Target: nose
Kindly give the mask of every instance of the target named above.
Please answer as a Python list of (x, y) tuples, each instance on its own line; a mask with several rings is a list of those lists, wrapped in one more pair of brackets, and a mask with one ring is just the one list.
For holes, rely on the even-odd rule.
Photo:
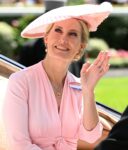
[(68, 39), (66, 35), (62, 35), (59, 40), (60, 44), (67, 44), (68, 43)]

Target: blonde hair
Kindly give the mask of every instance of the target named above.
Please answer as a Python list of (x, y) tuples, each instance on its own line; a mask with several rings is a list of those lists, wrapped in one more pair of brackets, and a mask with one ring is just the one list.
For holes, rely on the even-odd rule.
[(87, 24), (83, 21), (82, 20), (78, 20), (82, 28), (82, 42), (84, 43), (88, 43), (89, 36), (89, 32)]
[[(84, 21), (77, 19), (80, 24), (82, 30), (81, 34), (82, 32), (81, 37), (81, 42), (87, 44), (88, 43), (89, 35), (89, 31), (87, 25)], [(80, 53), (75, 56), (74, 61), (78, 61), (84, 54), (85, 50), (85, 48), (81, 50)], [(49, 24), (46, 29), (45, 34), (46, 35), (48, 35), (52, 28), (54, 24), (54, 23), (50, 24)]]
[(54, 23), (50, 24), (46, 27), (45, 35), (48, 35), (52, 28), (54, 24)]
[[(89, 39), (89, 32), (87, 24), (83, 21), (78, 19), (77, 19), (81, 26), (82, 30), (81, 39), (82, 43), (83, 43), (87, 44)], [(78, 61), (84, 54), (85, 52), (85, 48), (81, 50), (80, 53), (75, 56), (74, 61)]]

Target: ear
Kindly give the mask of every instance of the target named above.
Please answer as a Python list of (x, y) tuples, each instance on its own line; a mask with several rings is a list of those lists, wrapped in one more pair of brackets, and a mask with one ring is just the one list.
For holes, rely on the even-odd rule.
[(85, 49), (87, 46), (87, 44), (85, 43), (81, 43), (81, 48), (79, 49)]
[(44, 37), (44, 43), (47, 44), (48, 36), (46, 34)]

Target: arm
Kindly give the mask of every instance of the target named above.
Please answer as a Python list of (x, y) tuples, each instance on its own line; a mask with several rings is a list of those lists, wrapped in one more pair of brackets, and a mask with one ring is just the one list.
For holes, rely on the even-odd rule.
[(27, 98), (28, 96), (27, 83), (24, 75), (20, 73), (16, 73), (10, 77), (6, 95), (3, 110), (3, 118), (7, 135), (7, 141), (9, 149), (10, 150), (40, 150), (42, 149), (37, 146), (38, 145), (32, 144), (29, 133), (28, 122), (29, 119)]
[(99, 121), (99, 117), (97, 111), (95, 101), (94, 90), (98, 82), (104, 74), (108, 71), (109, 67), (108, 60), (109, 62), (109, 57), (108, 52), (100, 52), (98, 56), (94, 62), (93, 64), (87, 63), (84, 64), (81, 70), (81, 80), (82, 88), (84, 108), (83, 113), (83, 124), (85, 129), (89, 131), (93, 130), (95, 128)]

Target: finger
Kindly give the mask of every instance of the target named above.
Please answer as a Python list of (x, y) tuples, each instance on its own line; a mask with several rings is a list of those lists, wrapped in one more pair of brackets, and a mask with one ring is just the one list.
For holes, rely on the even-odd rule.
[(109, 60), (110, 56), (109, 57), (108, 52), (104, 52), (101, 57), (99, 62), (98, 62), (96, 66), (98, 69), (99, 73), (104, 72), (105, 71), (105, 67), (109, 64)]
[(91, 62), (85, 62), (87, 63), (83, 64), (81, 71), (81, 73), (85, 73), (91, 64), (89, 63)]
[(103, 58), (102, 64), (98, 64), (98, 65), (100, 69), (101, 70), (105, 71), (107, 66), (109, 65), (109, 62), (110, 56), (108, 52), (106, 52), (104, 59)]
[(106, 60), (106, 58), (108, 54), (108, 52), (103, 52), (101, 57), (100, 58), (100, 59), (97, 64), (98, 68), (99, 66), (99, 69)]
[(104, 68), (109, 64), (110, 56), (107, 54), (109, 53), (107, 53), (102, 64), (103, 69)]
[(101, 58), (103, 54), (102, 50), (98, 55), (93, 64), (96, 65), (97, 65)]
[(104, 53), (106, 52), (101, 52), (94, 62), (93, 65), (99, 74), (100, 73), (103, 71), (102, 64), (104, 60), (106, 54)]
[(105, 68), (100, 70), (99, 72), (102, 77), (105, 73), (106, 75), (106, 71), (107, 73), (110, 67), (110, 64), (109, 64), (105, 66)]
[(104, 70), (105, 73), (108, 72), (109, 68), (110, 68), (110, 64), (106, 65), (106, 66)]

